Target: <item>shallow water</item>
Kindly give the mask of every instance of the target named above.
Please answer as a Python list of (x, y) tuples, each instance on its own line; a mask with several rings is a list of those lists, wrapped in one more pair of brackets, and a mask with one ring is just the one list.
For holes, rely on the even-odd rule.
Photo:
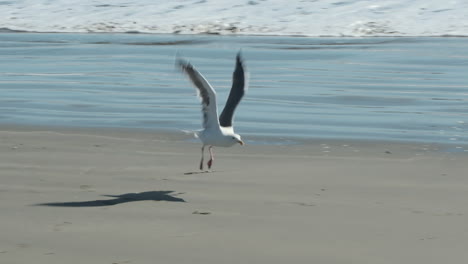
[(230, 88), (235, 54), (241, 48), (250, 74), (250, 85), (248, 93), (237, 110), (235, 129), (247, 139), (268, 138), (267, 142), (289, 142), (299, 139), (346, 139), (400, 141), (468, 145), (468, 38), (323, 38), (190, 35), (100, 34), (59, 34), (3, 33), (0, 37), (0, 124), (16, 124), (91, 127), (116, 127), (174, 131), (199, 129), (201, 125), (200, 105), (188, 80), (173, 68), (176, 51), (188, 59), (200, 70), (216, 89), (219, 97), (218, 104), (222, 108)]

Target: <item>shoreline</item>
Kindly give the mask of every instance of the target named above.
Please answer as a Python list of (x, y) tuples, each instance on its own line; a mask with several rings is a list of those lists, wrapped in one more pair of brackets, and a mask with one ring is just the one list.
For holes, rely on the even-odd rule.
[[(307, 150), (314, 149), (313, 155), (322, 155), (331, 156), (341, 153), (353, 154), (376, 153), (374, 154), (382, 153), (389, 156), (398, 152), (404, 152), (405, 156), (412, 155), (418, 156), (427, 154), (444, 155), (448, 154), (455, 155), (468, 155), (468, 145), (461, 144), (456, 142), (452, 144), (447, 144), (428, 142), (418, 142), (391, 140), (333, 139), (335, 138), (309, 138), (311, 139), (258, 136), (250, 137), (247, 135), (243, 136), (248, 147), (253, 147), (257, 150), (263, 150), (269, 153), (269, 149), (284, 148), (291, 150), (298, 151), (299, 155), (312, 154)], [(2, 124), (0, 127), (0, 133), (4, 132), (9, 133), (19, 132), (28, 133), (53, 133), (66, 136), (81, 135), (95, 137), (99, 137), (119, 139), (134, 139), (164, 141), (168, 143), (195, 145), (201, 147), (201, 142), (189, 133), (182, 131), (174, 131), (162, 129), (156, 130), (140, 128), (82, 127), (48, 126), (32, 125)], [(215, 147), (219, 149), (226, 149), (226, 153), (233, 149), (239, 148), (229, 148)]]
[(73, 31), (31, 31), (18, 29), (0, 28), (0, 33), (11, 34), (23, 33), (26, 34), (114, 34), (133, 35), (131, 34), (140, 35), (165, 35), (188, 36), (211, 36), (234, 37), (280, 37), (303, 38), (468, 38), (468, 35), (451, 34), (433, 35), (393, 35), (389, 34), (377, 35), (318, 35), (296, 34), (276, 34), (244, 33), (237, 33), (215, 32), (196, 32), (192, 33), (160, 32), (120, 31), (113, 32), (111, 31), (89, 31), (85, 32)]

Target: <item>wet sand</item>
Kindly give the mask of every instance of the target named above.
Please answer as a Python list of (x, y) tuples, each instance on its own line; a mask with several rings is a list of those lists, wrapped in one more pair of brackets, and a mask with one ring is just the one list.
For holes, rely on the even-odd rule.
[(467, 154), (449, 153), (434, 145), (413, 144), (317, 141), (299, 145), (262, 146), (252, 145), (215, 149), (216, 158), (213, 172), (197, 173), (201, 144), (187, 141), (184, 135), (128, 131), (3, 127), (0, 131), (0, 210), (1, 214), (0, 259), (2, 263), (260, 263), (461, 263), (467, 259), (468, 181), (466, 174)]

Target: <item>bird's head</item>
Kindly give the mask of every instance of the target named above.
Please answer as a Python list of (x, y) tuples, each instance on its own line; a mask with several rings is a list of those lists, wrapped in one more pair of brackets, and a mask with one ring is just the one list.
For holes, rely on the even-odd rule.
[(244, 143), (241, 138), (241, 136), (237, 134), (233, 134), (231, 137), (231, 140), (235, 143), (233, 144), (239, 143), (240, 145), (244, 145)]

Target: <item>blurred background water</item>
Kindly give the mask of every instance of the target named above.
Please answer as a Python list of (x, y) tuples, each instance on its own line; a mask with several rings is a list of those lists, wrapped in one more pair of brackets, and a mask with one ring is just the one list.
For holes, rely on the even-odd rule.
[(325, 139), (401, 141), (468, 145), (468, 38), (320, 38), (260, 36), (173, 35), (127, 34), (70, 34), (0, 33), (0, 126), (11, 124), (75, 127), (131, 128), (164, 131), (196, 130), (201, 127), (201, 109), (194, 89), (186, 78), (174, 68), (175, 53), (190, 60), (214, 86), (218, 94), (218, 105), (221, 111), (230, 88), (235, 55), (241, 48), (250, 76), (249, 91), (237, 109), (235, 123), (236, 131), (246, 139), (257, 139), (263, 142), (285, 143), (305, 139)]

